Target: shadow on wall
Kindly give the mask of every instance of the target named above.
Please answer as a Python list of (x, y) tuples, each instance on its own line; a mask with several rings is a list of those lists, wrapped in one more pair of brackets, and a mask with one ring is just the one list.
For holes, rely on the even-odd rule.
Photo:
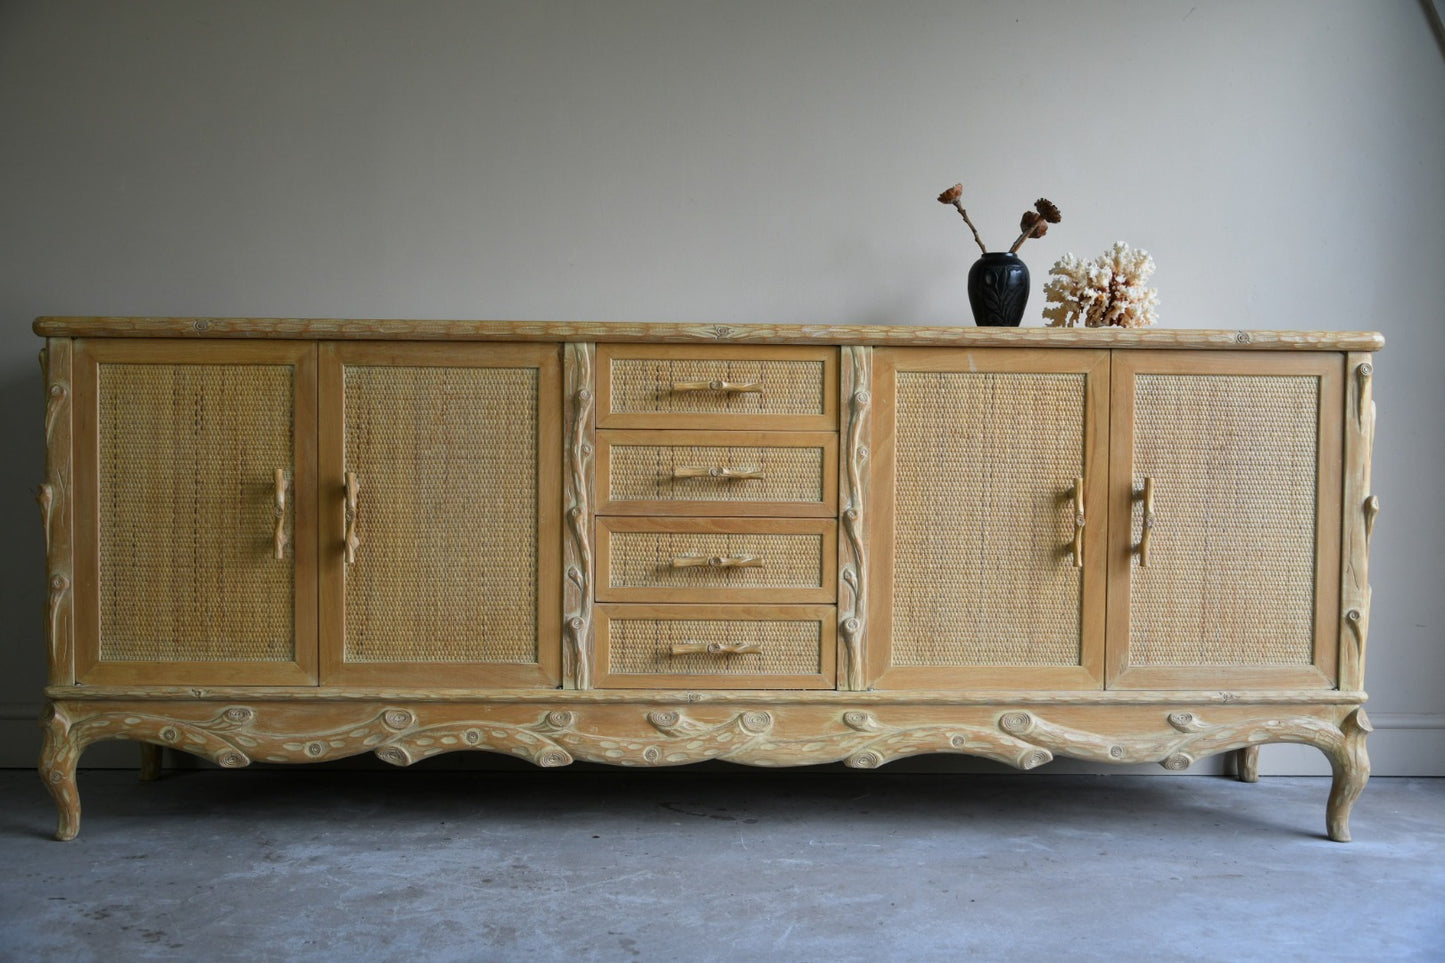
[(1445, 56), (1445, 0), (1419, 0), (1422, 9), (1443, 56)]

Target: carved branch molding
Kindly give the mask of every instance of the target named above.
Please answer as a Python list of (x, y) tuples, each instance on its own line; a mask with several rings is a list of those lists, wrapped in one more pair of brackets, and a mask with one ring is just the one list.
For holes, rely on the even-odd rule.
[(844, 435), (842, 524), (844, 533), (840, 578), (839, 619), (846, 651), (845, 681), (847, 689), (858, 691), (866, 687), (863, 657), (867, 620), (867, 519), (865, 514), (871, 435), (873, 349), (864, 346), (847, 346), (842, 349), (841, 387), (847, 418)]
[(46, 549), (47, 595), (45, 627), (48, 656), (48, 677), (51, 684), (70, 684), (74, 678), (73, 653), (73, 626), (70, 591), (73, 579), (73, 548), (70, 522), (72, 455), (72, 399), (71, 382), (73, 347), (69, 339), (48, 342), (40, 357), (46, 380), (46, 399), (45, 421), (46, 460), (44, 481), (36, 487), (36, 498), (40, 508)]
[(1313, 716), (1252, 715), (1242, 720), (1211, 724), (1187, 709), (1164, 713), (1153, 732), (1125, 736), (1107, 735), (1057, 724), (1030, 710), (1000, 712), (995, 723), (884, 722), (872, 710), (852, 709), (829, 715), (823, 725), (784, 735), (773, 712), (759, 708), (736, 712), (722, 722), (704, 723), (675, 708), (642, 708), (645, 726), (583, 722), (583, 713), (569, 709), (544, 709), (530, 722), (503, 721), (482, 717), (426, 722), (424, 706), (359, 707), (357, 718), (312, 733), (296, 729), (293, 718), (270, 729), (263, 718), (270, 709), (238, 704), (226, 706), (203, 720), (181, 720), (163, 713), (101, 707), (87, 715), (71, 715), (86, 704), (48, 705), (42, 722), (46, 735), (40, 769), (60, 811), (59, 838), (73, 838), (80, 822), (74, 772), (81, 752), (94, 741), (126, 739), (172, 748), (207, 758), (224, 768), (239, 768), (258, 760), (276, 763), (323, 761), (369, 752), (398, 767), (451, 751), (484, 750), (510, 755), (551, 769), (577, 760), (625, 766), (676, 766), (717, 759), (763, 767), (833, 762), (864, 770), (923, 753), (955, 753), (989, 758), (1027, 771), (1060, 756), (1118, 764), (1152, 762), (1177, 770), (1215, 753), (1280, 742), (1313, 745), (1328, 756), (1336, 775), (1328, 816), (1331, 838), (1348, 838), (1348, 810), (1369, 776), (1363, 737), (1371, 728), (1362, 708), (1353, 709), (1339, 726)]
[(567, 536), (564, 540), (564, 632), (566, 637), (564, 677), (574, 689), (589, 689), (593, 622), (592, 582), (594, 565), (590, 536), (593, 517), (591, 482), (591, 466), (595, 448), (594, 434), (593, 345), (584, 343), (567, 343), (564, 362), (567, 452), (565, 491)]
[(1342, 686), (1359, 688), (1363, 680), (1372, 597), (1368, 574), (1370, 544), (1380, 508), (1380, 499), (1371, 492), (1371, 465), (1376, 426), (1376, 407), (1373, 397), (1374, 364), (1366, 355), (1350, 355), (1351, 374), (1346, 387), (1348, 398), (1345, 438), (1344, 491), (1346, 509), (1344, 520), (1340, 606), (1341, 630), (1341, 648), (1340, 681)]

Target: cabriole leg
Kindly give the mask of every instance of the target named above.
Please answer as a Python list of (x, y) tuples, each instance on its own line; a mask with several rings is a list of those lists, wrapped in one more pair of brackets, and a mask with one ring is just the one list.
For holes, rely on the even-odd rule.
[(1235, 763), (1236, 775), (1239, 781), (1249, 783), (1259, 782), (1259, 766), (1260, 746), (1248, 746), (1235, 751)]
[(140, 755), (140, 771), (139, 776), (142, 781), (154, 781), (160, 777), (162, 766), (162, 747), (151, 743), (139, 743)]
[(1365, 744), (1367, 734), (1373, 730), (1363, 709), (1357, 709), (1340, 725), (1344, 738), (1337, 752), (1330, 753), (1333, 777), (1327, 808), (1327, 834), (1332, 841), (1350, 842), (1349, 820), (1352, 807), (1368, 781), (1370, 766)]
[(71, 739), (70, 721), (63, 711), (53, 705), (47, 705), (39, 722), (45, 734), (39, 768), (40, 774), (56, 805), (58, 817), (55, 839), (64, 841), (73, 840), (78, 832), (81, 812), (76, 775), (77, 764), (82, 748)]

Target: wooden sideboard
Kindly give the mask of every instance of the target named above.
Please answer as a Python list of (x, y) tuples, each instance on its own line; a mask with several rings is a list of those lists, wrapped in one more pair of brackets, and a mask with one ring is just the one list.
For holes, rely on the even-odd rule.
[(548, 767), (582, 761), (657, 767), (717, 759), (767, 767), (842, 761), (860, 769), (923, 753), (963, 753), (1030, 770), (1058, 757), (1183, 768), (1206, 756), (1233, 751), (1241, 778), (1256, 779), (1258, 746), (1276, 741), (1314, 745), (1332, 762), (1327, 834), (1346, 841), (1350, 809), (1368, 778), (1363, 677), (1369, 611), (1368, 542), (1378, 503), (1370, 489), (1374, 333), (1340, 333), (222, 319), (43, 318), (47, 463), (39, 493), (47, 544), (49, 673), (41, 774), (59, 809), (59, 839), (78, 832), (77, 758), (96, 740), (134, 739), (151, 774), (165, 746), (227, 766), (334, 759), (367, 752), (400, 766), (450, 750), (493, 750)]

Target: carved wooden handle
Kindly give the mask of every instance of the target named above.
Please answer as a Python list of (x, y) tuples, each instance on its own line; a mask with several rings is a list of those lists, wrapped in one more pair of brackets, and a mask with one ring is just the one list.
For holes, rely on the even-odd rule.
[(673, 392), (717, 391), (728, 393), (762, 393), (763, 389), (760, 383), (754, 382), (731, 382), (723, 380), (675, 382), (670, 386)]
[(761, 653), (761, 648), (757, 643), (743, 642), (734, 643), (712, 642), (688, 642), (675, 644), (670, 647), (670, 653), (675, 656), (680, 655), (702, 654), (719, 657), (740, 654), (754, 654)]
[(727, 480), (750, 479), (762, 479), (764, 475), (761, 469), (752, 468), (742, 469), (735, 469), (723, 467), (678, 467), (673, 470), (672, 476), (675, 480), (697, 478), (707, 478)]
[(689, 568), (693, 567), (728, 568), (760, 567), (764, 564), (760, 557), (750, 555), (710, 556), (689, 555), (674, 557), (671, 562), (672, 568)]
[(1142, 493), (1143, 509), (1143, 516), (1139, 549), (1140, 567), (1149, 567), (1149, 553), (1151, 532), (1155, 523), (1153, 482), (1152, 477), (1144, 477)]
[(356, 560), (356, 552), (360, 544), (360, 540), (357, 533), (358, 502), (359, 482), (354, 472), (345, 472), (345, 517), (346, 523), (345, 542), (346, 564), (354, 564)]
[(1076, 477), (1073, 485), (1074, 519), (1074, 529), (1072, 545), (1073, 563), (1076, 568), (1083, 568), (1083, 538), (1086, 521), (1084, 498), (1084, 477)]
[(287, 504), (287, 483), (284, 469), (278, 467), (274, 472), (274, 514), (275, 520), (273, 536), (274, 550), (274, 555), (277, 560), (284, 559), (284, 551), (287, 540), (285, 532), (285, 520)]

